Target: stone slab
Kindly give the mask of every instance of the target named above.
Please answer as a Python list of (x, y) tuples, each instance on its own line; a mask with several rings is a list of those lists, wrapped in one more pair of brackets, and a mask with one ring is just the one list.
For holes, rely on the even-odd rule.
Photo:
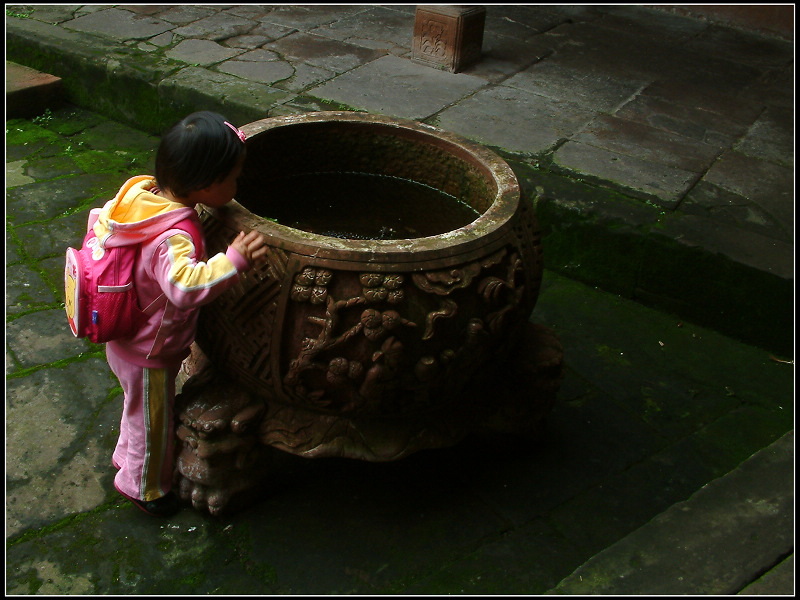
[[(72, 334), (66, 319), (66, 315), (62, 307), (26, 313), (6, 324), (6, 334), (9, 338), (8, 349), (12, 352), (21, 368), (31, 368), (54, 363), (66, 357), (72, 357), (89, 350), (89, 342), (84, 339), (75, 338)], [(40, 300), (49, 301), (50, 292), (39, 296)]]
[(616, 117), (644, 124), (718, 147), (730, 147), (742, 135), (747, 131), (748, 123), (738, 122), (696, 106), (688, 106), (668, 101), (650, 95), (638, 94), (613, 113)]
[(767, 570), (793, 549), (793, 481), (784, 475), (794, 462), (794, 436), (792, 431), (756, 454), (727, 475), (709, 483), (684, 502), (675, 504), (650, 522), (594, 557), (555, 587), (552, 593), (621, 595), (632, 594), (735, 594), (752, 581), (753, 575)]
[(122, 41), (134, 39), (141, 40), (150, 38), (163, 33), (173, 28), (173, 24), (150, 16), (140, 16), (130, 11), (114, 8), (107, 8), (74, 19), (63, 23), (62, 26), (67, 29), (109, 37), (117, 41)]
[[(82, 241), (81, 232), (86, 230), (89, 207), (82, 210), (48, 222), (18, 226), (15, 230), (17, 236), (28, 257), (38, 259), (44, 258), (52, 254), (54, 247), (79, 247)], [(60, 292), (58, 297), (61, 301), (63, 293), (60, 289), (63, 284), (63, 264), (62, 273), (53, 280)], [(99, 198), (95, 203), (99, 207), (105, 202)], [(110, 197), (114, 192), (109, 192)]]
[(176, 25), (184, 25), (196, 22), (215, 14), (212, 9), (189, 5), (181, 5), (170, 8), (159, 14), (159, 18)]
[(242, 17), (253, 21), (257, 21), (261, 18), (270, 13), (274, 7), (270, 5), (235, 5), (225, 10), (226, 14)]
[(692, 188), (680, 205), (680, 212), (703, 218), (711, 218), (718, 223), (755, 233), (770, 239), (785, 242), (792, 243), (794, 238), (794, 230), (786, 228), (786, 223), (778, 219), (763, 208), (756, 202), (729, 190), (720, 187), (703, 179)]
[(513, 153), (539, 154), (550, 150), (591, 120), (595, 113), (581, 105), (562, 99), (553, 99), (513, 87), (495, 86), (478, 92), (445, 109), (437, 115), (436, 124), (443, 129), (457, 133), (481, 143)]
[(772, 216), (781, 226), (786, 233), (790, 233), (794, 228), (789, 226), (794, 222), (795, 211), (792, 199), (794, 195), (794, 182), (789, 176), (791, 169), (772, 162), (749, 156), (734, 150), (725, 152), (721, 156), (703, 177), (704, 181), (733, 193), (758, 206)]
[(269, 37), (259, 34), (249, 34), (247, 35), (235, 36), (226, 40), (223, 42), (226, 46), (236, 48), (241, 48), (249, 50), (253, 50), (259, 48), (271, 40)]
[(271, 11), (258, 19), (262, 23), (288, 28), (307, 31), (345, 19), (349, 16), (369, 10), (369, 6), (365, 5), (322, 5), (275, 5)]
[(347, 15), (342, 18), (323, 26), (314, 29), (314, 34), (341, 41), (365, 48), (377, 50), (383, 50), (395, 55), (403, 55), (410, 52), (413, 34), (414, 20), (413, 12), (404, 11), (395, 6), (378, 6), (354, 15)]
[[(542, 34), (541, 39), (553, 46), (560, 65), (581, 72), (593, 72), (596, 76), (608, 77), (614, 80), (651, 81), (687, 72), (683, 61), (689, 62), (685, 52), (679, 52), (675, 42), (666, 35), (649, 38), (638, 35), (634, 29), (626, 34), (603, 26), (603, 17), (590, 21), (565, 22)], [(648, 51), (642, 52), (645, 43)]]
[[(111, 469), (98, 469), (98, 465), (109, 464), (109, 453), (116, 441), (114, 430), (118, 425), (121, 395), (118, 391), (109, 401), (109, 394), (118, 384), (103, 357), (70, 363), (60, 368), (45, 369), (22, 378), (13, 378), (7, 381), (6, 434), (6, 538), (16, 536), (26, 529), (35, 528), (78, 514), (92, 511), (108, 499), (111, 485)], [(68, 356), (67, 347), (59, 344), (62, 358)], [(33, 445), (31, 440), (41, 440)]]
[(501, 36), (491, 31), (485, 31), (482, 46), (482, 53), (480, 59), (472, 65), (464, 69), (464, 73), (479, 77), (493, 83), (505, 83), (523, 69), (546, 58), (553, 53), (553, 49), (535, 38), (520, 39)]
[(380, 57), (386, 55), (385, 51), (368, 49), (358, 45), (331, 39), (315, 34), (295, 33), (263, 46), (268, 50), (274, 51), (284, 59), (293, 62), (300, 62), (338, 74), (346, 72), (375, 60)]
[[(479, 597), (496, 596), (530, 596), (551, 588), (556, 584), (559, 576), (558, 565), (578, 560), (580, 552), (563, 538), (552, 525), (543, 520), (533, 520), (523, 527), (505, 534), (487, 543), (460, 560), (446, 566), (434, 575), (412, 584), (405, 592), (410, 595), (443, 595), (456, 594)], [(526, 561), (520, 557), (530, 557)]]
[[(14, 315), (29, 311), (38, 307), (54, 305), (61, 298), (56, 296), (52, 289), (39, 275), (26, 265), (22, 264), (7, 264), (5, 274), (5, 307), (6, 315)], [(12, 251), (7, 259), (14, 260), (14, 244), (7, 244), (6, 249)]]
[(36, 181), (25, 173), (25, 167), (28, 161), (24, 160), (20, 160), (10, 161), (6, 162), (6, 189), (20, 185), (24, 185)]
[(745, 86), (739, 93), (740, 98), (749, 103), (764, 103), (768, 106), (773, 106), (790, 109), (794, 109), (795, 104), (794, 85), (794, 64), (790, 64), (783, 67), (770, 69), (762, 73), (759, 78)]
[(745, 100), (731, 92), (725, 87), (719, 88), (694, 82), (688, 82), (676, 77), (672, 78), (657, 79), (642, 90), (642, 94), (689, 107), (700, 107), (715, 114), (722, 115), (725, 119), (748, 125), (756, 120), (764, 108), (764, 98)]
[(739, 29), (720, 26), (712, 26), (704, 29), (687, 44), (690, 49), (712, 56), (722, 56), (729, 61), (760, 66), (779, 67), (791, 63), (794, 50), (794, 45), (792, 41), (764, 35)]
[(791, 251), (793, 244), (755, 233), (744, 231), (739, 227), (724, 224), (713, 218), (694, 215), (677, 215), (673, 218), (664, 218), (660, 227), (650, 233), (654, 236), (665, 236), (674, 239), (680, 244), (690, 247), (701, 248), (706, 251), (726, 257), (735, 263), (746, 265), (786, 280), (793, 280), (794, 260)]
[(388, 55), (342, 74), (331, 81), (307, 91), (307, 95), (332, 101), (357, 109), (416, 120), (423, 120), (481, 88), (485, 84), (484, 80), (465, 74), (454, 74), (419, 65), (395, 56)]
[(568, 98), (572, 102), (596, 113), (613, 113), (615, 109), (625, 103), (645, 85), (647, 81), (639, 81), (630, 78), (618, 79), (588, 70), (580, 70), (559, 64), (557, 56), (541, 61), (517, 73), (502, 84), (520, 89), (556, 100)]
[(28, 18), (46, 23), (55, 24), (59, 24), (73, 19), (77, 16), (81, 16), (82, 14), (80, 5), (38, 5), (34, 6), (24, 6), (21, 10), (22, 13), (28, 15)]
[(662, 36), (667, 33), (670, 40), (681, 43), (691, 40), (708, 26), (700, 20), (689, 19), (639, 6), (634, 7), (617, 5), (598, 18), (596, 22), (603, 27), (616, 31), (621, 35), (633, 35), (640, 38), (646, 38), (652, 36)]
[[(220, 64), (217, 68), (220, 72), (232, 74), (247, 80), (268, 85), (280, 90), (299, 93), (312, 86), (320, 84), (335, 77), (336, 73), (327, 69), (315, 66), (302, 62), (282, 60), (277, 53), (262, 49), (257, 49)], [(263, 55), (269, 54), (276, 57), (272, 60), (251, 60), (252, 55), (256, 54)], [(269, 114), (275, 115), (274, 111)]]
[(735, 150), (747, 155), (773, 162), (789, 168), (794, 166), (794, 138), (792, 134), (794, 121), (794, 111), (786, 108), (778, 107), (767, 107), (748, 131), (746, 135), (734, 146)]
[[(282, 60), (260, 61), (253, 61), (247, 60), (242, 54), (242, 60), (228, 60), (222, 63), (218, 67), (220, 72), (227, 73), (251, 81), (271, 86), (285, 81), (295, 76), (297, 70), (289, 63)], [(329, 72), (323, 72), (328, 76), (319, 80), (329, 79), (333, 74)]]
[(668, 210), (674, 210), (688, 191), (699, 177), (697, 173), (657, 163), (583, 143), (569, 141), (555, 151), (553, 164), (556, 169), (573, 175), (654, 203)]
[(570, 141), (605, 149), (611, 152), (633, 157), (675, 169), (701, 174), (708, 170), (724, 147), (715, 146), (680, 135), (606, 114), (601, 114), (572, 137)]
[(202, 19), (190, 21), (174, 30), (174, 34), (187, 38), (201, 38), (208, 41), (219, 41), (246, 34), (256, 26), (256, 22), (252, 19), (234, 15), (227, 13), (215, 13)]
[(17, 226), (33, 221), (39, 221), (49, 218), (54, 210), (66, 212), (107, 191), (110, 178), (108, 174), (93, 173), (57, 180), (37, 181), (29, 185), (13, 187), (8, 190), (6, 198), (7, 209), (11, 214), (10, 220)]
[(764, 575), (742, 590), (737, 594), (750, 596), (759, 595), (795, 595), (795, 565), (794, 552), (790, 556), (765, 573)]
[[(40, 160), (22, 161), (25, 166), (25, 170), (28, 175), (37, 179), (50, 179), (73, 175), (77, 175), (83, 173), (71, 156), (63, 155), (47, 157)], [(6, 187), (13, 187), (14, 184), (7, 182)]]
[(158, 90), (160, 101), (175, 116), (170, 119), (171, 123), (202, 106), (210, 110), (216, 110), (224, 114), (236, 123), (246, 123), (268, 116), (272, 107), (292, 99), (292, 94), (263, 84), (224, 73), (220, 73), (197, 67), (186, 67), (177, 73), (162, 80)]
[(580, 18), (580, 14), (591, 9), (586, 6), (549, 5), (534, 5), (528, 6), (506, 5), (502, 11), (487, 7), (485, 26), (486, 33), (494, 33), (509, 38), (524, 39), (551, 29), (574, 18)]
[(181, 42), (174, 47), (166, 51), (165, 55), (170, 58), (195, 65), (207, 66), (225, 61), (241, 54), (243, 50), (224, 47), (213, 41), (196, 39), (188, 39)]
[(63, 82), (61, 78), (26, 67), (6, 60), (6, 118), (33, 117), (44, 113), (47, 108), (54, 109), (62, 105), (64, 101)]
[[(282, 38), (296, 32), (297, 30), (291, 27), (279, 25), (267, 22), (259, 22), (257, 26), (249, 32), (248, 36), (262, 36), (267, 38), (266, 42), (271, 42)], [(232, 41), (238, 38), (231, 38)]]

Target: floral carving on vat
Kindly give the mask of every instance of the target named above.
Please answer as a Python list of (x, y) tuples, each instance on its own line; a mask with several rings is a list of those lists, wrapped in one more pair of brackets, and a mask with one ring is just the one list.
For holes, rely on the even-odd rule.
[[(525, 288), (516, 284), (522, 264), (516, 252), (508, 248), (502, 248), (486, 257), (449, 268), (418, 273), (358, 273), (305, 266), (295, 275), (290, 296), (305, 325), (297, 354), (290, 358), (283, 380), (285, 392), (308, 408), (342, 411), (386, 408), (390, 405), (405, 412), (428, 401), (428, 393), (420, 394), (439, 377), (449, 386), (459, 385), (456, 379), (466, 380), (470, 369), (478, 365), (504, 332), (504, 317), (519, 307)], [(458, 321), (460, 304), (469, 304), (470, 319)]]

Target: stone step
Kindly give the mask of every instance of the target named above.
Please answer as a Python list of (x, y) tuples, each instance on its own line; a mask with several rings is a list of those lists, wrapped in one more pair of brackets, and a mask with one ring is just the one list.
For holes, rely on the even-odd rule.
[(769, 446), (757, 452), (728, 474), (710, 482), (685, 501), (677, 503), (643, 526), (591, 558), (548, 593), (553, 594), (653, 595), (708, 594), (726, 595), (739, 593), (794, 594), (793, 555), (794, 525), (794, 436), (792, 430)]
[(64, 92), (62, 79), (10, 61), (6, 61), (6, 118), (31, 118), (42, 114), (45, 110), (58, 108), (64, 101)]

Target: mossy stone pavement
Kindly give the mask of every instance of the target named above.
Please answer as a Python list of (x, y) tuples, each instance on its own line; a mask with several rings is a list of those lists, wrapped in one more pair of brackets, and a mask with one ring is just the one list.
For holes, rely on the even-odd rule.
[(793, 588), (793, 447), (793, 366), (773, 360), (768, 352), (548, 271), (533, 320), (556, 329), (566, 349), (567, 375), (543, 440), (468, 440), (455, 448), (421, 453), (401, 462), (377, 465), (337, 460), (307, 461), (276, 453), (273, 480), (263, 501), (239, 514), (216, 519), (188, 509), (168, 521), (149, 518), (113, 492), (110, 458), (117, 433), (122, 396), (100, 347), (72, 337), (65, 323), (61, 292), (64, 247), (78, 242), (89, 208), (102, 202), (132, 172), (151, 170), (156, 138), (88, 111), (69, 106), (33, 119), (7, 120), (6, 581), (8, 594), (160, 594), (511, 593), (732, 593), (744, 589), (781, 593)]
[[(16, 7), (6, 18), (9, 58), (63, 78), (67, 104), (32, 118), (8, 118), (6, 128), (6, 594), (31, 594), (792, 594), (794, 590), (794, 369), (790, 346), (733, 336), (698, 308), (699, 322), (663, 300), (665, 293), (694, 286), (690, 300), (732, 284), (748, 267), (766, 282), (761, 293), (793, 293), (792, 256), (788, 278), (733, 259), (733, 252), (680, 242), (682, 236), (725, 244), (701, 225), (713, 215), (751, 241), (770, 238), (793, 247), (793, 206), (772, 205), (774, 230), (767, 226), (766, 197), (778, 200), (793, 158), (777, 115), (792, 97), (780, 81), (792, 67), (785, 43), (647, 11), (607, 7), (502, 7), (487, 16), (485, 59), (467, 74), (417, 71), (406, 58), (413, 7), (103, 6)], [(263, 500), (236, 514), (216, 518), (188, 509), (167, 520), (149, 518), (113, 492), (110, 458), (118, 431), (122, 396), (100, 346), (73, 338), (66, 325), (61, 288), (64, 248), (79, 243), (89, 209), (108, 199), (129, 175), (151, 171), (160, 120), (204, 105), (236, 114), (237, 122), (342, 103), (380, 113), (364, 85), (379, 75), (424, 73), (431, 84), (457, 79), (457, 97), (421, 101), (413, 114), (500, 150), (527, 186), (545, 229), (546, 280), (531, 319), (554, 329), (565, 347), (566, 376), (541, 440), (469, 439), (453, 448), (420, 453), (395, 463), (303, 459), (275, 452), (270, 469), (274, 474)], [(753, 117), (739, 104), (717, 113), (704, 138), (730, 142), (675, 208), (669, 194), (647, 196), (567, 168), (578, 150), (602, 156), (600, 137), (619, 144), (618, 112), (597, 113), (551, 98), (569, 77), (583, 71), (590, 100), (617, 108), (621, 93), (635, 94), (618, 78), (590, 77), (568, 50), (623, 39), (617, 51), (629, 69), (635, 66), (625, 44), (646, 31), (659, 48), (707, 48), (712, 64), (773, 85), (770, 103)], [(537, 153), (463, 130), (477, 113), (503, 131), (516, 110), (532, 116), (531, 140), (563, 135), (554, 148)], [(678, 117), (664, 108), (665, 85), (660, 93), (623, 107), (660, 127)], [(182, 44), (190, 41), (221, 54), (181, 63)], [(703, 278), (681, 283), (678, 267), (693, 259), (705, 264)], [(686, 145), (672, 155), (674, 174), (686, 169), (677, 160), (708, 160)], [(718, 298), (732, 320), (745, 300), (731, 292)], [(726, 200), (719, 211), (680, 212), (713, 197)], [(538, 66), (549, 94), (524, 95)], [(246, 77), (285, 72), (287, 63), (294, 75), (266, 85)], [(262, 62), (223, 58), (251, 44)], [(516, 108), (502, 115), (478, 101), (483, 95)], [(603, 53), (583, 51), (579, 57), (598, 74)], [(760, 185), (748, 187), (744, 164), (759, 166)], [(696, 126), (710, 111), (682, 106)], [(639, 157), (624, 166), (651, 169), (656, 162)], [(664, 258), (684, 244), (679, 266)], [(661, 54), (650, 55), (660, 69), (671, 69)], [(649, 130), (627, 138), (645, 146)], [(327, 86), (325, 103), (310, 90)], [(572, 86), (572, 102), (589, 102)], [(635, 157), (604, 147), (624, 162)], [(640, 64), (635, 76), (647, 81), (646, 67)], [(86, 79), (106, 72), (103, 85)], [(750, 306), (775, 300), (757, 295)], [(792, 326), (792, 313), (777, 319)], [(738, 98), (751, 94), (745, 82)]]

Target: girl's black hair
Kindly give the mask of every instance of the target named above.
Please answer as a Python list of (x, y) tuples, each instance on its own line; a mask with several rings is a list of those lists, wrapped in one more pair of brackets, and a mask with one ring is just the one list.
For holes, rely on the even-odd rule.
[(170, 191), (176, 198), (186, 198), (191, 192), (202, 189), (227, 177), (245, 152), (245, 145), (232, 128), (225, 124), (226, 120), (222, 115), (208, 111), (201, 111), (190, 114), (171, 128), (162, 136), (157, 152), (155, 164), (155, 177), (160, 188)]

